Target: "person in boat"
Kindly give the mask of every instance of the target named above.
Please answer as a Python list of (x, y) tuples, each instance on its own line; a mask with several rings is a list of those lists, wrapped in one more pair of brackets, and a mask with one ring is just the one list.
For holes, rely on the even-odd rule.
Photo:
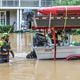
[(1, 37), (0, 44), (0, 63), (10, 62), (9, 61), (9, 49), (7, 47), (7, 42), (6, 42), (4, 37)]
[(68, 42), (68, 37), (66, 33), (64, 32), (62, 32), (61, 36), (63, 44), (62, 43), (63, 46), (68, 45), (69, 45)]
[(33, 44), (34, 48), (36, 46), (40, 47), (38, 46), (42, 46), (46, 45), (47, 42), (46, 37), (43, 33), (40, 32), (36, 33), (33, 37)]
[(9, 49), (9, 51), (11, 54), (14, 59), (14, 53), (11, 49), (11, 46), (9, 40), (9, 34), (7, 33), (3, 33), (2, 36), (4, 39), (5, 40), (7, 49)]
[[(36, 47), (46, 46), (45, 45), (47, 41), (46, 38), (47, 37), (42, 34), (44, 33), (39, 32), (37, 34), (36, 32), (34, 36), (33, 37), (33, 46)], [(37, 58), (36, 53), (34, 47), (33, 49), (26, 57), (27, 58), (32, 59), (33, 58)]]
[[(56, 39), (56, 43), (59, 47), (60, 44), (58, 38), (58, 33), (56, 31), (55, 35)], [(53, 40), (54, 36), (53, 38), (52, 33), (48, 33), (48, 35), (51, 40), (52, 44), (54, 44), (54, 38)]]

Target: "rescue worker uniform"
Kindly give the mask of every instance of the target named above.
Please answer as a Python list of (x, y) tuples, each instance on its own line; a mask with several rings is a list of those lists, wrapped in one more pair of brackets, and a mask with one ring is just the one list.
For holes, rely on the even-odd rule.
[(7, 47), (6, 46), (6, 41), (3, 39), (1, 39), (0, 42), (0, 63), (10, 62), (9, 61), (9, 51)]
[(8, 47), (10, 54), (11, 52), (11, 54), (14, 59), (14, 53), (11, 49), (10, 43), (9, 40), (9, 34), (7, 33), (3, 33), (3, 35), (1, 35), (5, 38), (6, 44), (7, 49)]

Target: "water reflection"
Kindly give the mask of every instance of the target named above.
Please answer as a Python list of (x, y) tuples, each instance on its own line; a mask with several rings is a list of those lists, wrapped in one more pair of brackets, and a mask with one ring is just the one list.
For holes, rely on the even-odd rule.
[(20, 53), (27, 52), (31, 51), (32, 41), (32, 35), (34, 34), (30, 33), (20, 33), (14, 34), (16, 33), (12, 34), (14, 33), (10, 34), (10, 40), (12, 48), (15, 52)]
[(24, 35), (19, 33), (18, 35), (17, 33), (17, 52), (20, 51), (21, 53), (22, 49), (23, 45), (24, 47), (25, 40)]
[[(52, 61), (39, 61), (37, 65), (36, 72), (36, 77), (37, 79), (35, 80), (76, 80), (76, 78), (80, 79), (79, 74), (80, 72), (79, 70), (80, 70), (80, 69), (79, 69), (80, 65), (78, 65), (79, 61), (69, 61), (71, 62), (63, 61), (58, 61), (55, 63)], [(76, 75), (77, 73), (78, 75)]]

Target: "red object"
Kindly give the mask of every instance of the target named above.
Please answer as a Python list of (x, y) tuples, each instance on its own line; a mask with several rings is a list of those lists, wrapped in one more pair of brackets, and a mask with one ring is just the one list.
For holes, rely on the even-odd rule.
[(66, 13), (66, 8), (67, 10), (67, 15), (80, 15), (80, 6), (53, 6), (55, 7), (43, 8), (38, 10), (38, 12), (39, 12), (45, 15), (50, 15), (50, 12), (53, 16), (54, 15), (56, 16), (60, 14), (63, 15), (61, 14), (65, 15)]
[(54, 42), (54, 61), (56, 61), (56, 37), (55, 28), (54, 26), (51, 30)]
[(70, 60), (74, 58), (80, 58), (80, 54), (73, 54), (68, 56), (67, 55), (66, 60)]
[[(62, 16), (65, 16), (67, 14), (67, 16), (70, 15), (75, 15), (73, 16), (79, 15), (80, 17), (80, 6), (53, 6), (55, 7), (43, 8), (38, 10), (38, 12), (39, 12), (45, 15), (50, 15), (50, 13), (54, 16), (60, 16), (58, 15)], [(56, 29), (63, 29), (64, 27), (64, 26), (58, 27), (51, 26), (53, 38), (54, 40), (54, 62), (56, 59), (56, 36), (55, 38), (56, 34), (55, 33)], [(35, 29), (33, 30), (38, 29), (48, 30), (50, 28), (48, 27), (36, 27), (38, 26), (34, 27), (33, 25), (32, 29)], [(76, 28), (80, 28), (80, 26), (67, 26), (64, 28), (68, 28), (66, 29), (71, 28), (69, 29), (73, 28), (71, 29)], [(77, 56), (75, 57), (80, 57), (79, 55), (71, 55), (72, 56), (69, 56), (65, 59), (73, 58), (71, 57)], [(66, 13), (66, 12), (67, 12), (67, 13)]]

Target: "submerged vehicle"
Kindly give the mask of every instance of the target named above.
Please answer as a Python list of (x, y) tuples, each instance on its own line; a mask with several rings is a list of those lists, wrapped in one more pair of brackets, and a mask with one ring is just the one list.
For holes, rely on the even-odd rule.
[[(46, 20), (45, 21), (43, 17), (41, 24), (40, 21), (41, 21), (41, 17), (37, 22), (38, 22), (38, 25), (33, 26), (33, 29), (37, 30), (36, 29), (40, 30), (41, 29), (45, 31), (46, 29), (48, 32), (48, 28), (49, 30), (53, 29), (52, 34), (54, 37), (53, 36), (54, 40), (53, 38), (54, 43), (49, 44), (51, 45), (41, 46), (33, 46), (33, 48), (35, 51), (35, 53), (37, 57), (37, 59), (51, 59), (55, 58), (53, 59), (60, 58), (64, 58), (69, 59), (67, 58), (79, 57), (80, 59), (80, 52), (79, 54), (80, 50), (80, 45), (76, 46), (78, 45), (73, 45), (70, 43), (66, 45), (65, 41), (64, 43), (64, 47), (62, 44), (64, 40), (61, 42), (60, 41), (60, 46), (58, 46), (56, 42), (57, 42), (55, 37), (56, 37), (55, 31), (58, 29), (60, 29), (65, 32), (65, 30), (68, 29), (76, 29), (80, 28), (80, 23), (78, 23), (80, 18), (79, 19), (80, 11), (80, 6), (58, 6), (54, 7), (44, 8), (38, 10), (38, 12), (43, 13), (41, 14), (47, 15), (47, 17)], [(48, 24), (44, 22), (46, 21), (46, 22), (48, 21), (47, 19), (49, 19), (49, 24), (50, 25), (45, 25)], [(51, 18), (48, 18), (49, 16)], [(77, 15), (77, 20), (76, 18)], [(65, 34), (67, 33), (63, 33)], [(45, 23), (42, 23), (43, 22)], [(50, 40), (49, 41), (50, 43)]]
[[(25, 57), (27, 58), (34, 59), (32, 58), (43, 59), (53, 59), (54, 57), (54, 43), (51, 39), (49, 35), (46, 35), (46, 36), (41, 33), (36, 33), (33, 37), (33, 50)], [(69, 44), (67, 45), (66, 41), (64, 46), (63, 46), (61, 41), (55, 45), (58, 47), (56, 47), (56, 51), (57, 55), (56, 53), (56, 58), (61, 59), (59, 58), (63, 59), (61, 58), (67, 58), (69, 56), (73, 57), (70, 55), (76, 55), (74, 54), (78, 55), (80, 51), (80, 45), (75, 45), (75, 42), (73, 45), (72, 42), (69, 46)]]

